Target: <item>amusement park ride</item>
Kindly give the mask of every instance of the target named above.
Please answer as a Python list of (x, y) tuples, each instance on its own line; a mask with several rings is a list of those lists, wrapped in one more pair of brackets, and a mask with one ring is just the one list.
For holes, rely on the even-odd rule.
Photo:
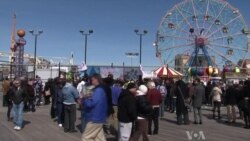
[(249, 30), (243, 17), (239, 10), (224, 0), (185, 0), (175, 5), (175, 6), (166, 13), (161, 22), (157, 32), (155, 44), (156, 50), (156, 56), (163, 62), (173, 67), (178, 68), (178, 65), (174, 63), (173, 59), (178, 55), (188, 54), (188, 61), (183, 65), (182, 72), (183, 73), (194, 75), (218, 75), (219, 71), (227, 67), (234, 67), (242, 68), (244, 64), (243, 60), (247, 59), (247, 54), (249, 50), (250, 43), (249, 36)]
[[(24, 39), (25, 33), (26, 35), (25, 30), (21, 29), (20, 29), (16, 31), (16, 16), (14, 13), (13, 20), (11, 38), (11, 43), (10, 52), (0, 52), (1, 64), (5, 66), (8, 64), (9, 66), (9, 73), (11, 78), (15, 77), (19, 77), (27, 75), (27, 66), (33, 65), (36, 61), (36, 67), (45, 67), (59, 65), (57, 64), (73, 65), (73, 54), (71, 55), (72, 57), (71, 58), (63, 57), (51, 57), (39, 56), (35, 59), (34, 55), (29, 55), (31, 54), (24, 53), (24, 45), (26, 44), (26, 40)], [(6, 58), (10, 59), (9, 60), (8, 62), (5, 58)], [(16, 34), (18, 37), (18, 39), (16, 39)]]

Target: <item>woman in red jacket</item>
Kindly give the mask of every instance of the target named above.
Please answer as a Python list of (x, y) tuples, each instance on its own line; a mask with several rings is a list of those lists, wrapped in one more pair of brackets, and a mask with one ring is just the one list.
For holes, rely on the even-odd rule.
[(148, 128), (149, 126), (148, 133), (150, 136), (152, 133), (152, 120), (154, 123), (154, 129), (153, 134), (158, 134), (159, 126), (159, 116), (160, 106), (162, 102), (162, 97), (161, 93), (157, 90), (154, 82), (153, 81), (149, 81), (151, 82), (148, 82), (148, 86), (149, 90), (147, 96), (148, 99), (150, 103), (153, 108), (153, 112), (151, 117), (149, 119), (149, 123)]

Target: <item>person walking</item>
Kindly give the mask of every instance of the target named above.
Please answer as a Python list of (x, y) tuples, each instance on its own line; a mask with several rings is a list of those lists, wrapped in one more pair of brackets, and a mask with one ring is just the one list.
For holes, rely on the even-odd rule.
[(202, 114), (201, 107), (204, 100), (205, 102), (205, 88), (201, 83), (201, 82), (199, 78), (196, 78), (194, 82), (194, 91), (192, 99), (193, 99), (192, 106), (193, 104), (194, 118), (194, 124), (202, 124)]
[(63, 127), (64, 122), (64, 118), (65, 114), (64, 115), (65, 110), (64, 112), (63, 96), (63, 91), (62, 93), (63, 86), (62, 81), (59, 77), (57, 80), (56, 78), (55, 93), (54, 98), (55, 98), (53, 102), (52, 103), (55, 110), (56, 108), (57, 118), (57, 122), (59, 127)]
[(84, 131), (82, 137), (82, 141), (106, 141), (106, 139), (104, 135), (103, 125), (105, 124), (108, 116), (109, 115), (108, 111), (108, 98), (103, 87), (102, 86), (102, 79), (100, 74), (93, 74), (93, 76), (91, 78), (91, 82), (94, 87), (93, 92), (88, 92), (89, 97), (85, 97), (82, 101), (82, 103), (85, 109), (85, 119), (87, 123)]
[(226, 89), (225, 100), (226, 101), (224, 101), (227, 108), (228, 123), (235, 123), (236, 121), (236, 112), (237, 98), (237, 94), (238, 96), (236, 89), (233, 85), (234, 84), (228, 84), (228, 88)]
[(8, 102), (6, 97), (7, 93), (9, 90), (11, 86), (10, 85), (11, 81), (7, 78), (5, 78), (2, 84), (3, 94), (3, 106), (8, 106)]
[(176, 101), (176, 110), (177, 120), (177, 124), (179, 125), (183, 124), (183, 121), (185, 125), (188, 125), (189, 123), (188, 106), (189, 103), (190, 105), (190, 100), (189, 100), (190, 98), (188, 92), (188, 88), (186, 84), (185, 84), (183, 80), (178, 80), (176, 83), (176, 90), (175, 90), (177, 98)]
[(63, 98), (64, 110), (64, 132), (68, 132), (73, 133), (78, 131), (76, 130), (75, 130), (76, 112), (76, 101), (78, 101), (79, 97), (79, 95), (75, 87), (72, 85), (70, 80), (67, 80), (67, 82), (63, 82), (64, 86), (62, 89)]
[(153, 108), (153, 112), (149, 119), (148, 132), (149, 135), (152, 135), (152, 122), (154, 123), (154, 127), (153, 134), (158, 134), (159, 128), (159, 119), (160, 105), (162, 102), (162, 96), (160, 92), (155, 88), (155, 83), (152, 81), (151, 81), (147, 83), (149, 90), (147, 96), (148, 99), (150, 103)]
[(131, 136), (132, 128), (133, 124), (137, 118), (136, 104), (136, 100), (134, 96), (135, 93), (136, 95), (136, 87), (135, 83), (132, 83), (132, 82), (127, 85), (126, 89), (122, 90), (122, 91), (118, 99), (118, 112), (119, 130), (119, 141), (129, 141), (129, 140)]
[(14, 118), (14, 122), (15, 126), (14, 129), (18, 131), (20, 131), (22, 129), (23, 125), (23, 114), (24, 106), (24, 102), (27, 97), (27, 93), (23, 87), (22, 88), (20, 80), (15, 80), (14, 82), (14, 86), (11, 91), (10, 94), (10, 98), (13, 103)]
[(7, 113), (7, 117), (8, 121), (12, 121), (14, 117), (14, 112), (12, 106), (13, 108), (13, 103), (11, 99), (11, 94), (14, 86), (12, 81), (10, 84), (10, 86), (7, 92), (5, 97), (6, 99), (6, 101), (8, 105)]
[[(160, 91), (160, 92), (162, 96), (162, 101), (160, 105), (160, 117), (163, 118), (164, 117), (165, 109), (165, 99), (167, 95), (167, 91), (166, 87), (165, 82), (163, 79), (161, 84), (157, 86), (157, 90)], [(173, 108), (172, 107), (171, 105), (171, 112)], [(170, 97), (171, 99), (172, 101), (172, 97)]]
[(220, 112), (221, 105), (222, 95), (222, 91), (219, 86), (219, 84), (215, 84), (215, 86), (212, 90), (210, 94), (210, 97), (212, 97), (213, 105), (213, 119), (217, 118), (216, 117), (215, 114), (216, 108), (218, 113), (218, 118), (220, 121), (221, 117), (221, 110)]
[(244, 85), (242, 95), (240, 105), (242, 106), (240, 106), (243, 112), (244, 120), (245, 124), (245, 128), (248, 129), (250, 129), (250, 81), (248, 80), (246, 80)]
[[(79, 94), (81, 101), (82, 101), (86, 91), (86, 84), (87, 86), (86, 79), (84, 78), (82, 78), (80, 82), (79, 82), (77, 86), (77, 90)], [(86, 126), (86, 124), (84, 116), (85, 111), (84, 108), (80, 102), (81, 117), (81, 132), (82, 134)]]
[(151, 116), (152, 112), (152, 107), (149, 102), (147, 98), (147, 93), (148, 89), (145, 85), (141, 85), (137, 91), (136, 99), (137, 113), (137, 119), (135, 123), (135, 132), (132, 136), (130, 140), (131, 141), (138, 141), (141, 135), (143, 141), (149, 141), (148, 135), (148, 118)]
[(33, 79), (29, 79), (28, 82), (27, 88), (28, 98), (28, 111), (36, 112), (34, 111), (36, 111), (35, 106), (35, 94), (34, 83)]

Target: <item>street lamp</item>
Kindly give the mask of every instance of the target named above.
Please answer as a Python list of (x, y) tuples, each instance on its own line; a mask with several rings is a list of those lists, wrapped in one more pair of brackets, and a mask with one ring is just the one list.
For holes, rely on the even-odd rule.
[(139, 35), (140, 39), (140, 51), (139, 56), (140, 54), (140, 59), (139, 62), (141, 66), (142, 56), (142, 36), (147, 34), (149, 32), (147, 30), (143, 30), (143, 31), (141, 34), (138, 29), (136, 29), (133, 31), (137, 34), (135, 35)]
[(85, 36), (85, 59), (84, 60), (86, 65), (87, 63), (87, 40), (88, 38), (87, 37), (93, 33), (93, 30), (89, 30), (89, 31), (85, 33), (85, 31), (83, 30), (78, 31), (84, 36)]
[(131, 68), (133, 64), (133, 58), (137, 57), (138, 55), (139, 57), (139, 53), (128, 52), (124, 54), (131, 59)]
[(36, 64), (37, 60), (36, 62), (37, 48), (37, 40), (38, 36), (42, 34), (44, 32), (42, 30), (38, 30), (36, 33), (34, 30), (30, 30), (29, 33), (31, 33), (35, 38), (35, 42), (34, 57), (34, 64), (33, 69), (34, 73), (33, 71), (34, 75), (33, 73), (35, 79), (36, 73)]

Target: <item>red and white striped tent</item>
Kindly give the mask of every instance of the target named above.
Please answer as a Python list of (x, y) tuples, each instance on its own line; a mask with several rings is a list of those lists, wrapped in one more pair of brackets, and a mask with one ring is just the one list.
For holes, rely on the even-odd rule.
[(154, 71), (154, 74), (158, 76), (159, 77), (176, 77), (183, 76), (183, 74), (179, 72), (172, 68), (165, 65), (164, 65), (160, 67)]

